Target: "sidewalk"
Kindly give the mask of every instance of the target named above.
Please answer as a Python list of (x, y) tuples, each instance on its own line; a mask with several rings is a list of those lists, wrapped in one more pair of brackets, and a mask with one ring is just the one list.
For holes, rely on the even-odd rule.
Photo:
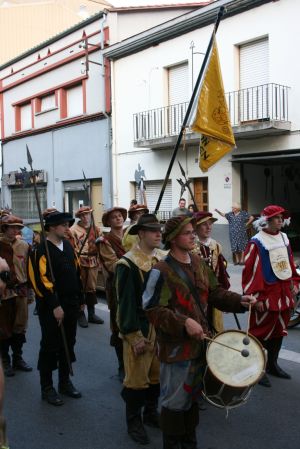
[(241, 294), (242, 292), (241, 282), (242, 276), (243, 266), (235, 265), (231, 263), (229, 263), (227, 269), (229, 276), (230, 274), (230, 278), (229, 280), (231, 285), (230, 290)]
[[(240, 294), (242, 294), (242, 290), (241, 281), (242, 276), (243, 266), (235, 265), (229, 262), (227, 269), (228, 273), (230, 276), (229, 280), (231, 285), (230, 290)], [(224, 313), (224, 325), (225, 329), (237, 329), (237, 324), (234, 317), (233, 313)], [(243, 314), (237, 314), (237, 318), (242, 329), (242, 330), (246, 330), (247, 326), (248, 312)]]

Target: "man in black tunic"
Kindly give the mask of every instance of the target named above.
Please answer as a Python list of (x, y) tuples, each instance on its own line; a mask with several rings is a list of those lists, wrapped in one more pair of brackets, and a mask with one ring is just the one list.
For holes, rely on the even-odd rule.
[(76, 390), (69, 378), (70, 370), (63, 343), (61, 328), (62, 322), (71, 361), (75, 361), (74, 347), (76, 339), (76, 332), (78, 309), (83, 302), (79, 272), (79, 268), (74, 251), (71, 245), (64, 237), (68, 228), (74, 221), (70, 214), (56, 211), (45, 217), (45, 228), (47, 232), (47, 240), (53, 273), (53, 280), (50, 272), (49, 263), (46, 256), (45, 241), (41, 243), (31, 255), (29, 265), (29, 274), (32, 284), (36, 291), (38, 312), (42, 335), (39, 356), (38, 365), (42, 394), (42, 399), (53, 405), (62, 405), (63, 401), (53, 386), (52, 371), (58, 368), (59, 378), (58, 388), (60, 393), (75, 398), (81, 398), (81, 393)]

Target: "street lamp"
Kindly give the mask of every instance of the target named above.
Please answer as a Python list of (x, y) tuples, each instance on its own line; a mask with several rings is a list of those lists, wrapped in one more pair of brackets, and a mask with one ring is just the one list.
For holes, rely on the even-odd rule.
[(85, 61), (81, 61), (81, 65), (85, 65), (85, 72), (87, 73), (89, 70), (89, 63), (95, 64), (101, 66), (103, 66), (103, 64), (95, 61), (90, 60), (88, 57), (88, 46), (96, 47), (99, 48), (99, 44), (88, 43), (87, 39), (84, 39), (83, 43), (81, 43), (79, 44), (79, 48), (81, 48), (85, 50), (86, 52), (85, 57)]
[(196, 54), (205, 55), (205, 53), (203, 52), (198, 52), (194, 51), (195, 45), (194, 41), (191, 41), (190, 46), (192, 56), (191, 57), (192, 73), (192, 89), (194, 89), (194, 84), (193, 79), (194, 73), (193, 75), (194, 59), (194, 55)]

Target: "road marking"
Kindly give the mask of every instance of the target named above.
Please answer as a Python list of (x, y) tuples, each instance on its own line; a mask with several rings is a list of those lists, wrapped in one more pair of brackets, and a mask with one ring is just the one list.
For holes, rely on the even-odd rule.
[(279, 358), (297, 363), (300, 363), (300, 353), (294, 351), (283, 349), (281, 349), (279, 354)]

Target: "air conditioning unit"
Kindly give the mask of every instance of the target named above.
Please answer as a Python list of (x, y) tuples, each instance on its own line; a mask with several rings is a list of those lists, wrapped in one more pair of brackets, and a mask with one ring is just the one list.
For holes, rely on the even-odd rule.
[[(10, 186), (18, 186), (27, 187), (33, 184), (33, 179), (30, 172), (26, 170), (23, 170), (19, 171), (13, 171), (3, 175), (2, 181), (3, 185)], [(44, 170), (35, 170), (36, 179), (36, 183), (38, 184), (42, 184), (47, 183), (47, 172)]]
[[(37, 170), (35, 171), (39, 173), (38, 174), (36, 178), (36, 182), (39, 183), (47, 183), (47, 172), (44, 170)], [(32, 180), (31, 181), (32, 183)]]
[(16, 184), (15, 173), (18, 173), (16, 172), (11, 172), (7, 174), (3, 174), (2, 183), (7, 186), (11, 186)]

